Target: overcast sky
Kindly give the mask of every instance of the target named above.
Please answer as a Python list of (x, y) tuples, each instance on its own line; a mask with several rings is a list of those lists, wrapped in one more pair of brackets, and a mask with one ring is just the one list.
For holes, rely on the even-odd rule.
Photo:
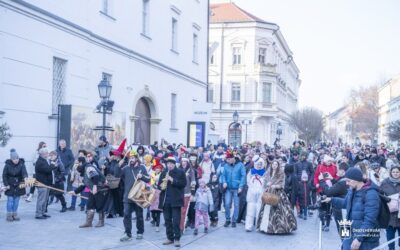
[(334, 111), (341, 106), (350, 89), (356, 86), (373, 84), (385, 78), (390, 78), (400, 73), (400, 0), (233, 0), (237, 5), (264, 20), (277, 23), (294, 54), (294, 59), (299, 68), (302, 81), (299, 100), (300, 107), (305, 106), (316, 106), (326, 113)]

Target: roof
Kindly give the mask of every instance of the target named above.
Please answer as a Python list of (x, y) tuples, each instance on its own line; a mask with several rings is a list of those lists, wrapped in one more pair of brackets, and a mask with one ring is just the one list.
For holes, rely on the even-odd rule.
[(251, 14), (237, 6), (236, 4), (232, 3), (221, 3), (219, 4), (212, 4), (210, 5), (211, 11), (210, 23), (236, 22), (260, 22), (267, 23), (267, 22)]

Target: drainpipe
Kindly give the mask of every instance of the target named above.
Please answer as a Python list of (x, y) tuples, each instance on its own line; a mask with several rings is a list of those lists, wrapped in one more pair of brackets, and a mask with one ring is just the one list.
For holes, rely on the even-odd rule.
[(223, 85), (224, 67), (224, 33), (225, 23), (222, 23), (221, 43), (221, 55), (220, 72), (220, 102), (219, 109), (221, 112), (222, 108), (222, 95)]

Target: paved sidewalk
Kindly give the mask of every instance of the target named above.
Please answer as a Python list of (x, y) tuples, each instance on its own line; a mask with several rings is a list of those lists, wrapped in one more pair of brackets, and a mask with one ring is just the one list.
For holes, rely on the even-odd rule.
[[(69, 211), (65, 213), (59, 213), (60, 204), (53, 204), (49, 206), (49, 213), (52, 217), (46, 220), (34, 220), (34, 214), (36, 202), (28, 203), (21, 199), (19, 211), (21, 222), (5, 222), (5, 202), (0, 200), (0, 250), (23, 250), (66, 249), (70, 250), (129, 249), (147, 250), (166, 249), (177, 249), (172, 246), (163, 246), (162, 243), (165, 239), (165, 228), (161, 225), (160, 232), (156, 232), (149, 222), (145, 222), (144, 240), (133, 240), (123, 244), (118, 240), (124, 233), (122, 218), (106, 219), (106, 226), (102, 228), (91, 228), (81, 229), (77, 227), (85, 221), (85, 212), (75, 211)], [(279, 236), (253, 232), (249, 233), (245, 232), (243, 224), (239, 224), (237, 228), (226, 228), (222, 226), (225, 217), (220, 212), (220, 225), (216, 228), (211, 228), (208, 234), (204, 234), (201, 227), (197, 236), (193, 236), (193, 230), (189, 229), (181, 239), (182, 249), (199, 250), (207, 249), (230, 250), (244, 250), (265, 249), (278, 250), (295, 249), (318, 250), (318, 220), (315, 215), (306, 221), (300, 219), (297, 231), (291, 235)], [(336, 226), (332, 224), (330, 233), (323, 232), (323, 250), (335, 250), (340, 249), (340, 241), (336, 232)], [(93, 222), (97, 224), (97, 216)], [(135, 228), (135, 220), (132, 227)]]

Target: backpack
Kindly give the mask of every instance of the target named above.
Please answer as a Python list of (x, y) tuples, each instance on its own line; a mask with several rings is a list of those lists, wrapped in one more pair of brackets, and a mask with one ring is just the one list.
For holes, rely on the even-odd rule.
[[(378, 193), (380, 200), (380, 205), (377, 220), (379, 230), (380, 229), (385, 229), (389, 226), (390, 216), (390, 211), (388, 205), (389, 200), (390, 202), (390, 198), (380, 193)], [(362, 200), (364, 204), (365, 202), (365, 198), (366, 192), (363, 192), (363, 198)]]

